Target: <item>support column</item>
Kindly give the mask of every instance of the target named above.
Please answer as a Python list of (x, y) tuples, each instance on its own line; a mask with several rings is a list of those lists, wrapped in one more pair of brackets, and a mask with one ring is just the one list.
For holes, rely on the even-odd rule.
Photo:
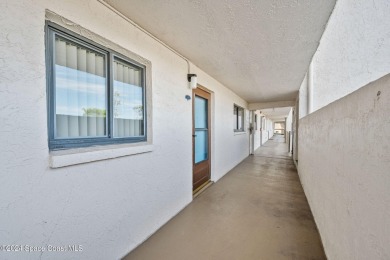
[(284, 129), (285, 143), (287, 143), (287, 117), (285, 117), (284, 125)]
[(263, 130), (264, 132), (263, 125), (263, 115), (262, 117), (260, 113), (260, 132), (259, 130), (260, 134), (260, 147), (264, 144), (262, 144), (263, 142)]
[(253, 155), (254, 153), (254, 143), (255, 129), (254, 122), (255, 112), (256, 111), (252, 110), (250, 112), (250, 154)]

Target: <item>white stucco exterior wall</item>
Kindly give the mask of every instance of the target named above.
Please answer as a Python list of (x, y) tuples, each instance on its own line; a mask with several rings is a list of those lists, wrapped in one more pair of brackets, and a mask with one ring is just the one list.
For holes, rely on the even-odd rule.
[(308, 113), (308, 94), (307, 75), (305, 75), (304, 79), (300, 87), (298, 96), (299, 100), (299, 118), (301, 118), (307, 115)]
[[(247, 107), (247, 102), (243, 100), (207, 74), (194, 66), (193, 70), (198, 76), (198, 82), (212, 92), (212, 124), (213, 130), (211, 138), (212, 151), (211, 160), (212, 168), (211, 179), (215, 181), (219, 180), (225, 174), (245, 158), (249, 155), (249, 110), (245, 109), (245, 123), (244, 132), (235, 133), (233, 129), (234, 116), (233, 111), (234, 103), (246, 109)], [(229, 148), (229, 152), (225, 150)], [(228, 143), (224, 143), (228, 140)], [(187, 115), (191, 116), (192, 114)]]
[(291, 109), (286, 119), (286, 131), (292, 131), (292, 126), (293, 114), (293, 110)]
[(318, 49), (313, 58), (314, 102), (313, 109), (316, 110), (350, 93), (372, 81), (376, 80), (390, 72), (390, 2), (387, 0), (377, 0), (373, 1), (359, 0), (341, 0), (336, 3), (335, 8), (331, 16), (326, 29), (321, 39)]
[(272, 120), (267, 118), (267, 129), (269, 138), (267, 140), (271, 138), (272, 138), (272, 137), (274, 134), (274, 122)]
[(286, 119), (286, 143), (288, 143), (289, 148), (289, 152), (291, 152), (293, 140), (293, 132), (292, 134), (293, 126), (293, 119), (294, 121), (293, 114), (293, 109), (292, 107)]
[(259, 110), (256, 110), (255, 113), (256, 117), (257, 115), (256, 129), (254, 131), (254, 150), (258, 149), (260, 147), (261, 137), (260, 138), (261, 130), (261, 114)]
[(259, 111), (258, 112), (256, 112), (260, 115), (258, 116), (260, 121), (259, 124), (259, 138), (261, 134), (262, 136), (261, 141), (263, 145), (266, 141), (268, 141), (273, 135), (273, 121)]
[(299, 121), (300, 109), (300, 99), (298, 95), (297, 101), (296, 99), (295, 105), (292, 109), (292, 138), (291, 136), (292, 141), (291, 146), (292, 156), (295, 163), (297, 163), (298, 159), (298, 151), (299, 135), (298, 137), (299, 129), (299, 125), (300, 119)]
[(320, 233), (325, 251), (328, 259), (390, 259), (390, 206), (390, 109), (390, 74), (309, 115), (299, 121), (299, 155), (298, 172)]
[[(0, 1), (0, 107), (1, 128), (0, 133), (0, 181), (2, 185), (0, 192), (0, 231), (1, 243), (40, 246), (50, 245), (59, 246), (71, 244), (83, 245), (83, 252), (47, 252), (24, 253), (0, 252), (0, 259), (118, 259), (133, 249), (192, 201), (192, 104), (185, 99), (185, 95), (192, 95), (186, 79), (187, 65), (185, 61), (96, 1), (51, 1), (47, 0), (25, 1)], [(152, 62), (153, 108), (153, 151), (146, 153), (54, 169), (49, 167), (49, 153), (47, 141), (47, 119), (44, 30), (46, 8), (111, 41), (147, 59)], [(234, 103), (246, 108), (246, 102), (201, 70), (193, 66), (191, 72), (198, 74), (198, 82), (212, 91), (213, 106), (212, 111), (212, 179), (217, 180), (249, 154), (249, 131), (235, 136), (232, 128)]]

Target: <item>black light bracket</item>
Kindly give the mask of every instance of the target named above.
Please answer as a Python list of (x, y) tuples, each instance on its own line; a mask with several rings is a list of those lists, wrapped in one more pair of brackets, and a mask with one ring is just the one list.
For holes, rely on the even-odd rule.
[(189, 82), (191, 82), (191, 77), (195, 76), (196, 77), (198, 76), (195, 74), (187, 74), (188, 83)]

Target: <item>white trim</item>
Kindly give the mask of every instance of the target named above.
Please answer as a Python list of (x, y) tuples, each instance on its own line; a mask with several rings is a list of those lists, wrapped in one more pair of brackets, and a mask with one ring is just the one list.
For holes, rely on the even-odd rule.
[(137, 145), (131, 144), (109, 145), (105, 146), (82, 148), (72, 149), (57, 151), (50, 152), (50, 158), (49, 156), (50, 164), (50, 168), (58, 168), (97, 161), (116, 158), (120, 157), (127, 156), (144, 153), (151, 152), (153, 151), (153, 145), (142, 143), (135, 144)]

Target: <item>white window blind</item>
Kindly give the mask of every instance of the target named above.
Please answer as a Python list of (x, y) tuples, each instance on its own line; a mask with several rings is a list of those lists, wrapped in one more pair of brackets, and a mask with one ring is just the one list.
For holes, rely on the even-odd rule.
[(145, 79), (147, 66), (143, 62), (138, 62), (123, 54), (122, 51), (139, 60), (137, 56), (124, 50), (113, 50), (56, 25), (51, 23), (48, 26), (46, 55), (48, 68), (48, 106), (49, 146), (50, 150), (54, 150), (112, 144), (142, 142), (147, 140), (146, 119), (146, 87), (150, 87)]
[(144, 127), (143, 119), (144, 112), (143, 101), (142, 72), (134, 66), (118, 59), (115, 59), (113, 65), (114, 77), (113, 100), (113, 108), (114, 124), (113, 129), (114, 137), (142, 136), (144, 133), (143, 125)]
[(55, 118), (56, 122), (55, 137), (60, 138), (95, 137), (107, 136), (106, 116), (107, 106), (107, 98), (106, 59), (105, 55), (56, 35), (55, 42)]

